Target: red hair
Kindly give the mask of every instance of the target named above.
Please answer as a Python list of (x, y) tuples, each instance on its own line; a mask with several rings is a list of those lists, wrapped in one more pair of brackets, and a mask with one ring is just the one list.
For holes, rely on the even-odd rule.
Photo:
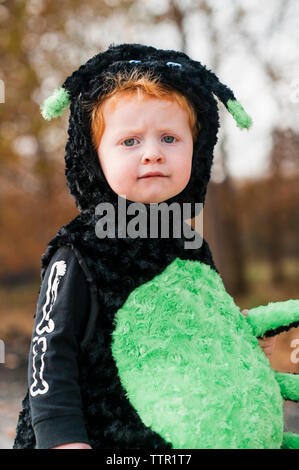
[(182, 109), (186, 111), (190, 128), (194, 142), (196, 138), (200, 125), (197, 120), (197, 116), (193, 106), (189, 100), (181, 93), (173, 88), (160, 82), (158, 74), (153, 75), (151, 71), (145, 72), (141, 72), (136, 66), (129, 73), (123, 72), (118, 72), (115, 76), (108, 72), (104, 77), (104, 93), (97, 102), (87, 105), (90, 112), (92, 143), (96, 150), (98, 149), (105, 127), (103, 112), (103, 103), (109, 100), (112, 104), (115, 107), (120, 96), (134, 96), (140, 101), (148, 97), (153, 97), (173, 102), (176, 101)]

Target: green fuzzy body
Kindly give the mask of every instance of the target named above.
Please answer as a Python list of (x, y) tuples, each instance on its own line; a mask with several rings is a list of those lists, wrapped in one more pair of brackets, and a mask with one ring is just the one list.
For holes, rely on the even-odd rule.
[(283, 440), (283, 401), (275, 375), (250, 326), (231, 296), (226, 291), (221, 278), (212, 268), (198, 261), (184, 260), (177, 258), (162, 273), (133, 291), (115, 317), (115, 329), (112, 335), (112, 351), (126, 395), (144, 423), (178, 449), (215, 448), (280, 448)]

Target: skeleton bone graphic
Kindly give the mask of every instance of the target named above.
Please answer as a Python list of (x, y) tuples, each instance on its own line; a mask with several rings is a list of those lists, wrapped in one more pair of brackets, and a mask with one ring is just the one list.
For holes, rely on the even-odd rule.
[(36, 329), (36, 333), (39, 335), (52, 332), (55, 326), (54, 321), (50, 318), (50, 314), (54, 304), (57, 297), (57, 292), (61, 277), (65, 275), (66, 269), (66, 264), (64, 260), (58, 261), (53, 264), (51, 270), (48, 281), (48, 286), (46, 296), (46, 301), (43, 308), (43, 316), (41, 321), (37, 324)]
[(47, 341), (45, 337), (35, 336), (32, 341), (33, 343), (33, 382), (30, 388), (30, 393), (33, 397), (39, 394), (44, 394), (48, 391), (49, 387), (48, 383), (44, 380), (43, 376), (44, 366), (44, 356), (46, 352), (47, 348)]

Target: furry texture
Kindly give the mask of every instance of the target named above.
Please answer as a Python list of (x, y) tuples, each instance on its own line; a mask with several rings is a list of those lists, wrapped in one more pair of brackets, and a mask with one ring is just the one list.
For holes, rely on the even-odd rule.
[[(106, 51), (97, 55), (89, 61), (64, 82), (63, 86), (67, 88), (72, 98), (69, 126), (69, 137), (66, 147), (66, 167), (67, 185), (80, 210), (94, 209), (99, 202), (104, 201), (117, 205), (117, 196), (111, 190), (102, 171), (97, 154), (92, 145), (90, 130), (89, 114), (86, 109), (81, 103), (93, 103), (103, 92), (103, 85), (100, 77), (101, 73), (108, 70), (113, 74), (122, 69), (130, 70), (137, 65), (128, 61), (135, 59), (140, 59), (139, 70), (154, 70), (160, 75), (162, 82), (171, 86), (186, 95), (194, 105), (201, 127), (194, 145), (191, 176), (188, 185), (180, 194), (168, 200), (168, 204), (175, 202), (181, 204), (185, 202), (204, 202), (212, 165), (213, 149), (217, 141), (217, 133), (219, 126), (219, 117), (216, 101), (210, 89), (215, 87), (223, 100), (230, 98), (234, 99), (233, 93), (207, 72), (202, 65), (191, 60), (183, 53), (172, 51), (158, 50), (152, 47), (132, 44), (113, 47)], [(179, 62), (183, 64), (182, 69), (166, 66), (167, 61)]]
[[(263, 379), (267, 388), (273, 374), (257, 345), (257, 339), (245, 327), (246, 322), (231, 299), (224, 292), (220, 280), (209, 272), (217, 273), (209, 247), (205, 240), (199, 249), (184, 249), (185, 238), (143, 238), (117, 238), (118, 200), (105, 178), (91, 140), (89, 115), (83, 103), (93, 103), (103, 94), (101, 74), (108, 71), (112, 73), (136, 66), (135, 60), (141, 60), (137, 65), (141, 70), (156, 70), (162, 81), (185, 94), (193, 104), (202, 127), (194, 146), (190, 181), (181, 193), (166, 202), (177, 202), (181, 208), (185, 201), (194, 205), (192, 216), (196, 215), (194, 203), (204, 203), (209, 180), (219, 125), (219, 114), (214, 94), (227, 106), (228, 100), (236, 100), (233, 92), (219, 81), (215, 74), (183, 53), (136, 44), (120, 44), (98, 54), (79, 67), (61, 86), (68, 92), (71, 103), (65, 160), (67, 185), (81, 213), (59, 230), (49, 243), (42, 257), (41, 279), (53, 254), (61, 246), (70, 246), (84, 263), (84, 273), (90, 285), (91, 294), (96, 300), (96, 312), (91, 315), (87, 332), (78, 357), (80, 391), (86, 428), (92, 448), (128, 449), (135, 448), (168, 449), (173, 446), (184, 445), (184, 428), (191, 440), (186, 424), (208, 430), (204, 443), (189, 441), (191, 445), (218, 446), (222, 447), (247, 446), (269, 447), (276, 446), (281, 438), (281, 395), (277, 394), (278, 384), (274, 380), (270, 400), (261, 386)], [(156, 420), (156, 408), (151, 419), (148, 410), (144, 421), (138, 413), (121, 382), (118, 368), (112, 353), (111, 342), (115, 326), (115, 315), (124, 305), (132, 292), (141, 287), (141, 303), (148, 300), (150, 310), (155, 302), (157, 277), (161, 274), (166, 284), (168, 273), (173, 294), (161, 299), (161, 321), (155, 314), (156, 327), (164, 327), (160, 355), (163, 364), (165, 349), (163, 341), (171, 339), (176, 331), (181, 357), (172, 349), (176, 343), (170, 344), (169, 359), (175, 368), (181, 360), (191, 360), (196, 374), (200, 374), (202, 360), (204, 365), (206, 385), (202, 385), (200, 400), (194, 393), (194, 379), (190, 374), (190, 367), (186, 364), (187, 378), (193, 386), (192, 394), (186, 396), (186, 389), (181, 389), (182, 395), (175, 403), (174, 389), (171, 399), (159, 413), (165, 413), (165, 420), (171, 421), (175, 404), (180, 414), (186, 406), (193, 416), (186, 419), (181, 414), (182, 421), (176, 437), (174, 430), (164, 429)], [(114, 204), (116, 217), (116, 239), (99, 239), (95, 236), (95, 227), (100, 217), (95, 214), (95, 207), (102, 202)], [(249, 394), (242, 395), (236, 386), (239, 374), (259, 389), (259, 402), (251, 405), (256, 417), (249, 420), (249, 426), (255, 437), (251, 440), (234, 435), (233, 429), (240, 429), (239, 420), (247, 426)], [(27, 392), (19, 418), (14, 448), (33, 448), (36, 443), (31, 421), (30, 402)], [(207, 370), (215, 360), (213, 372), (227, 399), (224, 403)], [(174, 318), (176, 323), (167, 325), (170, 305), (181, 309)], [(254, 431), (255, 426), (260, 427), (259, 414), (265, 417), (266, 426), (263, 437)], [(222, 436), (216, 444), (213, 435), (221, 415)], [(183, 344), (196, 348), (187, 356), (183, 355)], [(216, 349), (211, 348), (216, 328), (221, 338), (215, 345)], [(202, 287), (205, 293), (194, 303), (194, 296)], [(57, 100), (51, 114), (60, 112), (65, 103), (56, 108)], [(177, 373), (177, 387), (182, 387), (182, 375)], [(198, 335), (191, 335), (195, 330), (201, 335), (202, 341), (199, 351)], [(151, 347), (152, 338), (143, 338), (146, 347)], [(213, 307), (214, 298), (212, 292), (216, 295), (219, 310)], [(167, 381), (174, 386), (174, 379), (168, 373)], [(182, 66), (168, 66), (167, 62), (178, 62)], [(242, 403), (246, 405), (246, 420), (242, 413)], [(191, 316), (190, 304), (199, 315)], [(202, 417), (191, 407), (200, 407)], [(150, 205), (144, 204), (149, 219)], [(152, 288), (144, 298), (149, 282)], [(200, 350), (201, 354), (195, 367), (195, 360)], [(275, 425), (269, 428), (270, 417)], [(185, 303), (179, 298), (183, 292)], [(131, 201), (125, 200), (127, 209)], [(222, 353), (227, 358), (221, 362)], [(246, 356), (251, 358), (247, 365)]]
[(280, 387), (283, 398), (294, 401), (299, 401), (299, 374), (295, 374), (283, 373), (276, 372), (275, 377)]
[(250, 327), (231, 297), (226, 291), (219, 275), (204, 263), (176, 258), (161, 274), (132, 292), (125, 303), (115, 316), (116, 327), (113, 333), (112, 349), (123, 385), (129, 399), (145, 424), (171, 442), (174, 448), (280, 448), (283, 436), (283, 401), (274, 374)]
[(299, 436), (296, 434), (292, 432), (285, 432), (284, 434), (282, 446), (281, 448), (284, 449), (299, 449)]
[(63, 114), (64, 109), (69, 106), (70, 100), (68, 91), (65, 88), (61, 87), (54, 90), (53, 94), (44, 101), (41, 107), (42, 116), (47, 120), (50, 120), (59, 116)]
[(228, 100), (227, 105), (229, 111), (232, 115), (236, 121), (237, 125), (240, 129), (246, 128), (247, 129), (252, 126), (252, 121), (251, 117), (247, 114), (241, 104), (236, 101), (232, 100)]
[(252, 328), (253, 334), (258, 337), (262, 337), (264, 333), (270, 330), (274, 330), (275, 333), (279, 327), (284, 326), (288, 327), (293, 326), (297, 326), (299, 321), (299, 300), (291, 300), (286, 301), (270, 303), (266, 306), (261, 306), (253, 308), (248, 311), (247, 319)]
[[(52, 256), (59, 246), (76, 247), (86, 262), (90, 274), (87, 276), (91, 289), (96, 289), (98, 301), (98, 313), (91, 336), (85, 339), (86, 348), (82, 349), (79, 356), (80, 384), (82, 403), (87, 431), (93, 448), (109, 448), (113, 449), (136, 448), (166, 449), (172, 447), (161, 436), (144, 424), (128, 399), (120, 382), (117, 368), (111, 350), (111, 342), (115, 313), (124, 303), (130, 293), (139, 286), (147, 282), (160, 273), (178, 256), (183, 259), (191, 258), (200, 260), (216, 269), (208, 246), (205, 240), (199, 250), (185, 250), (182, 239), (169, 240), (160, 238), (156, 239), (121, 239), (99, 240), (95, 234), (94, 227), (100, 217), (88, 211), (81, 213), (66, 226), (62, 227), (50, 242), (42, 259), (42, 276), (44, 276), (46, 268)], [(32, 448), (36, 444), (30, 420), (30, 409), (28, 397), (20, 415), (14, 448)]]

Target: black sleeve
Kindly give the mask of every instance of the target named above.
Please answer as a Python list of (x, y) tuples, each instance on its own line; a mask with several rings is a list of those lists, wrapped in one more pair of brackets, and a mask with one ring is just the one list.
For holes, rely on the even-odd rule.
[(32, 422), (36, 438), (37, 448), (43, 449), (71, 442), (82, 442), (89, 443), (82, 414), (80, 391), (78, 380), (78, 367), (77, 358), (80, 340), (83, 336), (87, 322), (90, 303), (89, 287), (85, 276), (72, 249), (67, 247), (61, 247), (54, 254), (48, 266), (40, 288), (29, 357), (28, 375), (30, 404), (32, 417)]

